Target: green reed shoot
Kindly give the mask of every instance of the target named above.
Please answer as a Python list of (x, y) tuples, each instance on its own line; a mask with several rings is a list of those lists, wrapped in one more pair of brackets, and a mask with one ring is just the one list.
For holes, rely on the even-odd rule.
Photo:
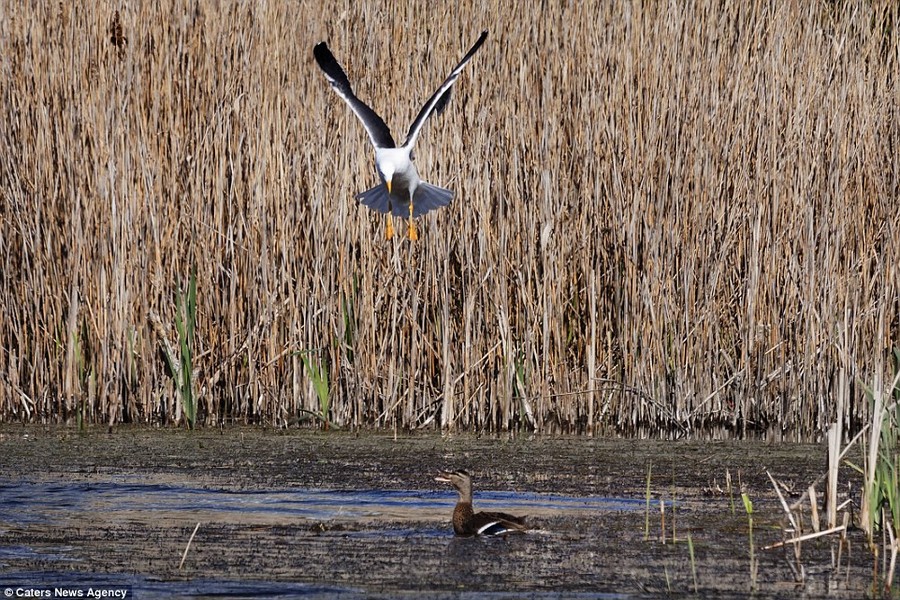
[(518, 399), (526, 397), (525, 390), (527, 389), (526, 384), (525, 358), (523, 353), (516, 352), (514, 359), (514, 370), (513, 393), (513, 397)]
[(692, 534), (688, 533), (687, 540), (693, 580), (694, 592), (696, 594), (698, 590), (698, 585), (696, 565), (694, 548), (691, 535)]
[(330, 403), (330, 390), (328, 368), (326, 361), (320, 360), (313, 361), (311, 357), (312, 351), (306, 351), (299, 354), (312, 383), (319, 402), (319, 408), (318, 412), (310, 411), (306, 410), (302, 411), (307, 413), (320, 420), (326, 430), (333, 426), (329, 419)]
[[(886, 388), (877, 374), (872, 387), (864, 386), (871, 405), (872, 420), (870, 426), (869, 446), (866, 450), (865, 468), (854, 467), (865, 477), (860, 513), (861, 525), (868, 536), (870, 546), (875, 549), (875, 533), (891, 527), (895, 538), (900, 532), (900, 445), (897, 440), (900, 436), (900, 348), (894, 348), (893, 357), (894, 377)], [(885, 515), (890, 514), (889, 520)]]
[(897, 441), (900, 436), (900, 348), (895, 348), (892, 356), (894, 376), (886, 391), (878, 376), (872, 387), (864, 386), (872, 408), (871, 436), (866, 454), (867, 465), (865, 470), (856, 468), (864, 473), (866, 479), (863, 490), (861, 517), (863, 527), (867, 532), (870, 544), (874, 544), (874, 534), (885, 528), (884, 517), (885, 513), (889, 513), (894, 535), (900, 534), (900, 446)]
[(748, 494), (742, 492), (741, 496), (748, 518), (748, 532), (749, 542), (751, 590), (755, 590), (757, 586), (757, 564), (755, 554), (753, 531), (753, 506)]
[[(196, 319), (197, 285), (196, 266), (192, 267), (187, 292), (179, 290), (176, 311), (176, 325), (180, 350), (180, 370), (172, 369), (178, 391), (181, 397), (183, 413), (189, 429), (194, 429), (197, 415), (197, 404), (193, 389), (193, 344)], [(180, 382), (178, 375), (180, 371)]]

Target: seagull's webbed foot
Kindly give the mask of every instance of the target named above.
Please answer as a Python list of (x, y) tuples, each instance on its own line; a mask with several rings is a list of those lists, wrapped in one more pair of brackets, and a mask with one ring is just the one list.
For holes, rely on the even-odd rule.
[(389, 240), (393, 238), (394, 232), (393, 224), (392, 219), (392, 215), (388, 213), (387, 220), (385, 230), (385, 237)]
[(409, 239), (412, 241), (418, 240), (418, 235), (416, 226), (414, 222), (413, 217), (414, 208), (412, 202), (411, 202), (409, 206), (408, 234)]

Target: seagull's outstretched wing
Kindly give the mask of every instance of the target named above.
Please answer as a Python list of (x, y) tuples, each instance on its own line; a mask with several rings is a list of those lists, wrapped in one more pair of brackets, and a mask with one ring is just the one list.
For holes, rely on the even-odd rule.
[(471, 59), (487, 38), (488, 32), (484, 30), (479, 38), (434, 94), (427, 101), (410, 127), (404, 147), (412, 147), (420, 131), (429, 117), (435, 112), (440, 113), (445, 107), (450, 97), (451, 89), (465, 66)]
[(392, 148), (397, 147), (388, 127), (380, 116), (355, 96), (349, 81), (344, 71), (328, 48), (326, 42), (321, 42), (314, 47), (314, 56), (319, 66), (336, 92), (351, 108), (363, 124), (375, 148)]

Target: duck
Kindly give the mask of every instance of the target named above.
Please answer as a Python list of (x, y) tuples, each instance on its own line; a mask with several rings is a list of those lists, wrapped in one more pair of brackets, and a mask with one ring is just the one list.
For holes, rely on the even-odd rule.
[(449, 483), (457, 490), (459, 497), (453, 513), (452, 523), (454, 531), (457, 536), (472, 536), (476, 535), (497, 536), (503, 536), (513, 533), (524, 533), (527, 529), (525, 517), (519, 517), (500, 512), (474, 512), (471, 476), (465, 470), (441, 471), (434, 481)]

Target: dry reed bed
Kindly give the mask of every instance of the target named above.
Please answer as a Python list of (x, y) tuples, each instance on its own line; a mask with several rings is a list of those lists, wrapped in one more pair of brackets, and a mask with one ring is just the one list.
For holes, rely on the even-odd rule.
[[(165, 337), (175, 340), (175, 296), (196, 264), (199, 275), (196, 369), (202, 421), (284, 424), (319, 405), (299, 355), (311, 349), (331, 370), (332, 421), (344, 426), (426, 426), (473, 429), (606, 430), (635, 433), (733, 430), (815, 435), (834, 417), (839, 370), (850, 372), (852, 401), (842, 417), (853, 427), (870, 409), (855, 378), (870, 380), (886, 349), (900, 343), (900, 103), (897, 6), (820, 3), (666, 3), (592, 2), (523, 10), (513, 2), (414, 3), (389, 9), (368, 1), (321, 10), (305, 3), (166, 0), (128, 3), (13, 2), (0, 9), (0, 412), (3, 420), (71, 420), (81, 407), (88, 422), (171, 422), (178, 419), (174, 387), (160, 349)], [(457, 191), (451, 207), (424, 219), (420, 243), (383, 239), (383, 220), (351, 199), (375, 181), (371, 149), (359, 122), (330, 90), (312, 61), (312, 44), (326, 38), (357, 87), (401, 137), (419, 106), (484, 27), (492, 36), (458, 83), (448, 110), (426, 127), (417, 152), (423, 178)]]

